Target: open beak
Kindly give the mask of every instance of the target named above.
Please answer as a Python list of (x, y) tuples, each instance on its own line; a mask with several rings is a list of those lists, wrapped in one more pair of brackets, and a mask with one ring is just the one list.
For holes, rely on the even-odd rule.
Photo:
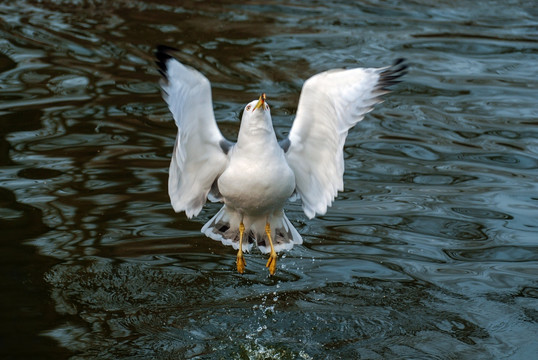
[(264, 109), (264, 105), (266, 97), (265, 93), (261, 94), (263, 95), (260, 95), (259, 99), (253, 110), (253, 111), (256, 110), (261, 107), (263, 109)]

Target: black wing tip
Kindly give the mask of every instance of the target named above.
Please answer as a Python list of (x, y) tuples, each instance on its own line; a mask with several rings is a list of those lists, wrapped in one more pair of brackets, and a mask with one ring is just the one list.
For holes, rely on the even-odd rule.
[(391, 90), (388, 88), (401, 82), (400, 78), (407, 74), (407, 70), (409, 66), (405, 58), (397, 58), (392, 65), (381, 72), (377, 87), (380, 90), (387, 91)]
[(394, 62), (392, 66), (396, 66), (403, 63), (407, 61), (405, 58), (401, 57), (399, 58), (397, 58)]
[(177, 51), (178, 51), (178, 49), (165, 45), (158, 45), (155, 52), (156, 61), (155, 62), (159, 69), (159, 73), (166, 78), (166, 74), (167, 68), (166, 64), (169, 59), (174, 58), (174, 56), (170, 53)]

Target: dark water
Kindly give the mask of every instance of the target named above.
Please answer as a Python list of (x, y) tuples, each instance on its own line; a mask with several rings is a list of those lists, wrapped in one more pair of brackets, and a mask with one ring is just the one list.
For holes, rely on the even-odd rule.
[[(538, 352), (538, 13), (533, 1), (369, 1), (359, 4), (343, 1), (303, 2), (259, 1), (255, 2), (101, 1), (17, 1), (0, 2), (0, 265), (2, 277), (0, 356), (7, 359), (185, 359), (532, 359)], [(382, 66), (403, 55), (412, 63), (408, 76), (383, 103), (350, 133), (346, 149), (345, 189), (327, 215), (308, 221), (297, 204), (290, 204), (286, 212), (306, 242), (280, 258), (276, 277), (268, 277), (264, 257), (257, 252), (247, 255), (247, 274), (235, 273), (235, 251), (200, 235), (200, 228), (219, 207), (209, 203), (193, 222), (172, 211), (167, 194), (167, 172), (176, 130), (160, 93), (152, 53), (159, 43), (182, 48), (181, 59), (202, 71), (213, 83), (216, 116), (224, 134), (233, 139), (238, 129), (238, 111), (262, 92), (267, 92), (278, 134), (288, 132), (303, 80), (319, 71), (342, 66)]]

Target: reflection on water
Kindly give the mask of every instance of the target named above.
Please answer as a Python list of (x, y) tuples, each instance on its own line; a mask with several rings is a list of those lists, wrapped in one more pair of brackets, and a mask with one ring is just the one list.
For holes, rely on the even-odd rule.
[[(232, 2), (104, 1), (24, 1), (0, 3), (0, 197), (1, 263), (5, 292), (1, 302), (0, 354), (12, 358), (195, 358), (278, 359), (419, 358), (531, 358), (538, 350), (534, 340), (538, 331), (538, 231), (535, 218), (538, 210), (538, 139), (536, 10), (527, 2), (440, 2), (434, 6), (419, 1), (310, 4), (270, 1), (242, 4)], [(390, 64), (395, 57), (407, 57), (413, 65), (405, 81), (349, 135), (346, 150), (345, 190), (326, 215), (309, 221), (295, 202), (286, 211), (306, 242), (281, 257), (276, 277), (266, 277), (264, 257), (257, 253), (248, 255), (249, 268), (243, 276), (236, 274), (232, 250), (200, 235), (199, 229), (219, 207), (209, 204), (194, 222), (172, 212), (166, 191), (168, 165), (176, 130), (160, 93), (152, 52), (158, 42), (182, 48), (181, 59), (205, 73), (212, 82), (216, 116), (225, 136), (236, 137), (239, 110), (262, 91), (268, 94), (277, 134), (288, 133), (302, 83), (310, 75), (333, 67)]]

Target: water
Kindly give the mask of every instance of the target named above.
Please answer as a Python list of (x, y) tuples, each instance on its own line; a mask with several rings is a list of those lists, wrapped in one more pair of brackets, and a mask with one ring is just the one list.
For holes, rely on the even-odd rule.
[[(2, 279), (0, 347), (1, 358), (82, 359), (168, 359), (187, 358), (222, 359), (531, 359), (538, 353), (538, 93), (538, 11), (531, 1), (423, 1), (313, 2), (262, 1), (245, 3), (153, 1), (21, 1), (0, 3), (0, 259)], [(303, 80), (316, 73), (333, 67), (389, 65), (396, 57), (406, 57), (412, 66), (403, 83), (349, 134), (346, 150), (345, 190), (326, 215), (308, 221), (296, 202), (287, 206), (287, 214), (304, 238), (305, 244), (280, 257), (276, 276), (268, 277), (264, 256), (256, 252), (246, 256), (247, 272), (241, 276), (235, 272), (235, 251), (201, 235), (199, 229), (220, 207), (210, 203), (194, 221), (172, 211), (166, 191), (167, 172), (176, 130), (160, 93), (152, 52), (158, 43), (182, 48), (181, 59), (203, 72), (212, 81), (216, 115), (223, 133), (233, 140), (237, 133), (239, 109), (265, 91), (279, 136), (289, 131)]]

